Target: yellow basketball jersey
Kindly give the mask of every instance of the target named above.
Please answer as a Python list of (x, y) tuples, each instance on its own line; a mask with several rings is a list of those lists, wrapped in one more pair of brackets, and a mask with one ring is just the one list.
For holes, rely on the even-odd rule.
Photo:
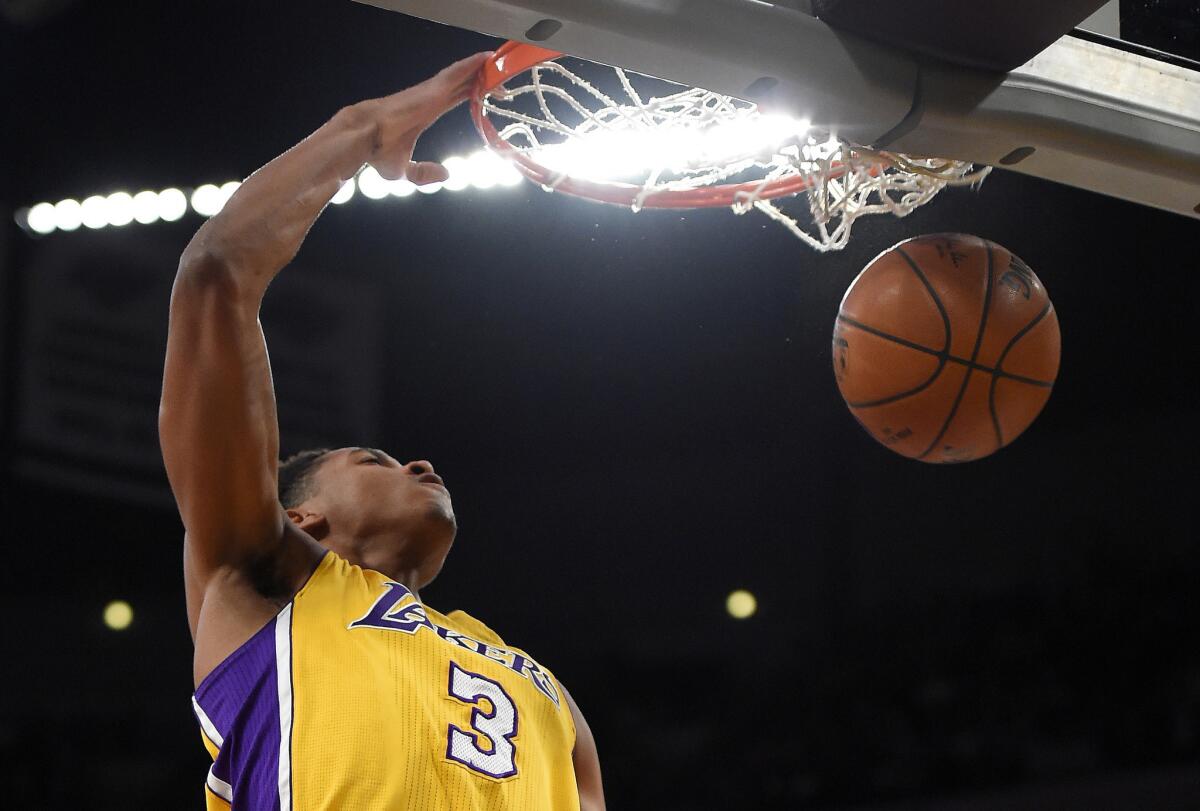
[(509, 647), (485, 625), (460, 611), (442, 614), (420, 603), (405, 586), (329, 553), (289, 606), (206, 677), (192, 701), (206, 745), (215, 760), (205, 785), (209, 809), (308, 811), (339, 809), (346, 811), (499, 811), (503, 809), (547, 809), (577, 811), (579, 805), (572, 760), (575, 731), (567, 701), (553, 675), (522, 650)]

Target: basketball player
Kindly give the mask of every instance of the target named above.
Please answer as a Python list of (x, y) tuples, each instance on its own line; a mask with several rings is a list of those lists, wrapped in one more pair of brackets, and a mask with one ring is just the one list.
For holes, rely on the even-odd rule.
[(604, 809), (599, 764), (593, 737), (571, 697), (547, 669), (464, 612), (442, 614), (423, 604), (419, 591), (439, 573), (457, 531), (450, 495), (429, 461), (401, 462), (375, 449), (353, 447), (304, 453), (280, 469), (273, 381), (257, 312), (270, 281), (292, 260), (313, 222), (343, 182), (368, 162), (385, 177), (423, 183), (447, 179), (443, 166), (411, 161), (415, 140), (430, 124), (465, 98), (485, 54), (475, 55), (400, 93), (347, 106), (306, 139), (256, 172), (196, 234), (182, 255), (172, 295), (160, 422), (163, 456), (185, 529), (184, 564), (188, 618), (194, 641), (194, 710), (214, 763), (206, 781), (207, 808), (243, 811), (370, 811), (490, 809)]

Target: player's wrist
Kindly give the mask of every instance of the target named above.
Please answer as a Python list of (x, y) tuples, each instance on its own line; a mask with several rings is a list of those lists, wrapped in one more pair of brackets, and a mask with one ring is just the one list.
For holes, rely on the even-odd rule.
[(377, 99), (368, 99), (342, 108), (332, 117), (327, 125), (339, 136), (351, 138), (356, 146), (356, 157), (362, 157), (360, 164), (367, 161), (373, 155), (380, 141), (381, 120), (380, 105)]

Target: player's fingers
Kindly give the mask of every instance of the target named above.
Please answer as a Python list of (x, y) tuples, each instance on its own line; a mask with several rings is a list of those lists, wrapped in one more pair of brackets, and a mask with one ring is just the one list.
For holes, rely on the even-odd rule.
[(397, 180), (407, 177), (410, 166), (415, 138), (404, 138), (400, 143), (383, 145), (379, 147), (369, 161), (372, 167), (386, 180)]
[(449, 172), (442, 164), (433, 162), (411, 162), (405, 174), (408, 180), (417, 185), (422, 185), (446, 181), (449, 177)]
[(386, 161), (377, 159), (370, 164), (384, 180), (392, 181), (401, 179), (406, 177), (407, 173), (404, 167), (397, 167)]
[(479, 70), (487, 59), (491, 57), (492, 52), (481, 52), (455, 63), (444, 69), (431, 80), (431, 84), (436, 88), (435, 92), (439, 102), (440, 114), (453, 108), (467, 98), (475, 84)]
[(432, 77), (416, 85), (381, 99), (383, 110), (388, 121), (405, 129), (415, 126), (422, 130), (466, 99), (474, 86), (479, 68), (493, 52), (481, 52), (451, 65)]
[(440, 80), (447, 86), (457, 88), (472, 83), (476, 75), (486, 60), (494, 54), (490, 51), (477, 53), (451, 64), (438, 73), (436, 78)]
[(373, 164), (380, 174), (391, 179), (403, 172), (414, 183), (442, 182), (447, 176), (444, 168), (435, 164), (419, 164), (411, 162), (412, 148), (417, 138), (432, 123), (466, 99), (475, 83), (478, 70), (493, 52), (481, 52), (454, 63), (433, 77), (418, 85), (380, 100), (382, 137)]

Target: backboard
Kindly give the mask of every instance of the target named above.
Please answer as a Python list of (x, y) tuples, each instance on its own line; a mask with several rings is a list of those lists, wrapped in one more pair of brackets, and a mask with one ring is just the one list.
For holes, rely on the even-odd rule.
[[(848, 141), (880, 149), (998, 166), (1200, 219), (1200, 65), (1188, 59), (1188, 26), (1161, 17), (1177, 13), (1186, 23), (1190, 0), (1113, 4), (1084, 0), (1050, 4), (1028, 0), (949, 5), (923, 0), (623, 0), (361, 0), (380, 7), (502, 38), (534, 42), (578, 57), (741, 98), (802, 117)], [(942, 27), (905, 26), (902, 22), (938, 16)], [(985, 59), (972, 59), (973, 42), (981, 54), (997, 41), (1005, 46)], [(1173, 47), (1173, 54), (1137, 42), (1138, 38)], [(1014, 54), (1027, 62), (1007, 64)]]

